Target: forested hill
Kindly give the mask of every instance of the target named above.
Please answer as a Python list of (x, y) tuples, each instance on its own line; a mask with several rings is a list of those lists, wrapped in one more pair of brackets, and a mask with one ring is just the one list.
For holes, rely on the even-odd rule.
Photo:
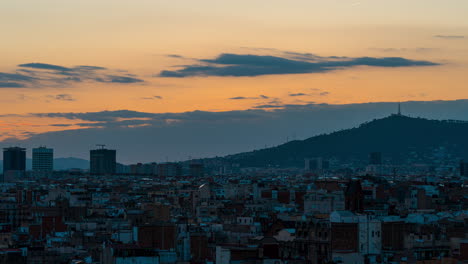
[(361, 124), (359, 127), (338, 131), (329, 134), (319, 135), (303, 140), (292, 141), (275, 147), (232, 155), (224, 157), (226, 161), (237, 163), (244, 167), (263, 167), (271, 165), (288, 166), (303, 166), (305, 158), (314, 157), (323, 157), (327, 158), (334, 157), (342, 159), (359, 159), (366, 160), (370, 152), (378, 151), (387, 156), (397, 159), (404, 159), (410, 152), (422, 154), (430, 152), (436, 147), (445, 146), (452, 154), (460, 156), (468, 156), (468, 122), (452, 120), (432, 120), (421, 118), (416, 118), (395, 114), (388, 117)]

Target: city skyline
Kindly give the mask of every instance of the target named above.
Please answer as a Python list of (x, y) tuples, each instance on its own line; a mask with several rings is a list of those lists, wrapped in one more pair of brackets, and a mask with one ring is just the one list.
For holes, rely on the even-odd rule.
[(468, 0), (55, 0), (0, 0), (0, 150), (0, 263), (137, 264), (375, 264), (468, 263)]

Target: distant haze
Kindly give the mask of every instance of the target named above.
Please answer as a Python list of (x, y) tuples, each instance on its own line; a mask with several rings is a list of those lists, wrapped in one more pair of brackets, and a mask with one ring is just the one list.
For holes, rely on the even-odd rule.
[[(117, 149), (118, 162), (124, 163), (183, 160), (194, 158), (211, 157), (232, 154), (281, 144), (293, 139), (303, 139), (323, 133), (354, 127), (364, 122), (384, 117), (397, 112), (397, 103), (383, 103), (373, 103), (338, 105), (317, 104), (301, 105), (285, 105), (275, 110), (251, 110), (220, 112), (207, 112), (199, 111), (176, 114), (158, 114), (129, 111), (111, 111), (88, 113), (70, 113), (62, 114), (61, 118), (88, 120), (99, 123), (99, 128), (87, 128), (38, 134), (24, 140), (10, 139), (0, 143), (1, 147), (18, 145), (28, 148), (28, 157), (32, 148), (41, 145), (55, 148), (55, 157), (74, 157), (88, 159), (90, 150), (97, 144), (106, 144), (108, 148)], [(449, 119), (468, 120), (468, 100), (402, 102), (402, 113), (414, 117), (423, 117), (431, 119)], [(128, 126), (128, 120), (137, 120), (134, 126)]]

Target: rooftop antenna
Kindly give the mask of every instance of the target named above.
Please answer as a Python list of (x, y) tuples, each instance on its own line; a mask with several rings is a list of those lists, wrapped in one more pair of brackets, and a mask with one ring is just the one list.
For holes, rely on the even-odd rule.
[(97, 144), (95, 145), (101, 149), (104, 149), (106, 145), (104, 144)]

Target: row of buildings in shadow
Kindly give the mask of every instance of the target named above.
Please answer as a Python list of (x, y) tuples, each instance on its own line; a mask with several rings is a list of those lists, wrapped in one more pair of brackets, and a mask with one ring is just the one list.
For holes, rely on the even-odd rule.
[[(99, 145), (100, 147), (96, 149), (90, 150), (89, 157), (89, 170), (85, 171), (92, 175), (113, 175), (117, 174), (124, 175), (150, 175), (173, 176), (180, 176), (184, 174), (182, 164), (173, 162), (157, 163), (156, 162), (144, 164), (140, 163), (128, 165), (117, 163), (117, 151), (113, 149), (106, 149), (103, 145)], [(23, 177), (28, 170), (27, 167), (26, 148), (18, 147), (9, 147), (3, 149), (3, 170), (4, 180), (15, 179)], [(51, 174), (54, 170), (54, 149), (42, 146), (37, 148), (32, 148), (32, 170), (30, 171), (33, 176), (45, 176)], [(204, 166), (199, 163), (189, 163), (186, 174), (191, 176), (200, 177), (204, 175)]]

